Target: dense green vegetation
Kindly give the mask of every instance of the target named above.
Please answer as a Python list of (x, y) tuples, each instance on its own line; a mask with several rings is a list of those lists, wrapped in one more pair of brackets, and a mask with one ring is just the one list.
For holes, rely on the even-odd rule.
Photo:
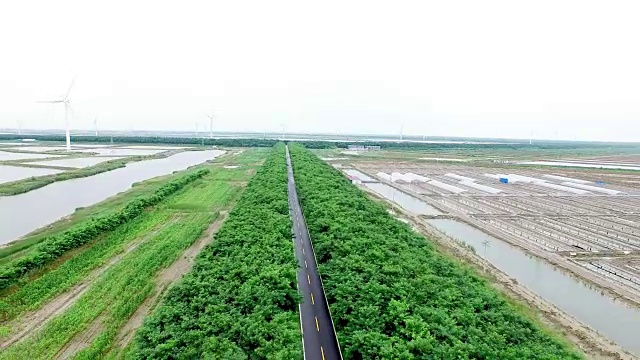
[(280, 143), (272, 151), (262, 167), (253, 178), (213, 242), (200, 253), (191, 272), (169, 291), (163, 302), (138, 333), (130, 356), (134, 358), (173, 359), (179, 358), (254, 359), (293, 359), (302, 357), (298, 311), (299, 296), (296, 287), (297, 264), (291, 239), (291, 221), (289, 215), (287, 196), (287, 179), (284, 146)]
[(81, 246), (101, 235), (116, 228), (140, 215), (150, 206), (155, 205), (187, 184), (209, 173), (209, 169), (201, 169), (187, 174), (162, 186), (151, 195), (144, 197), (139, 197), (131, 201), (119, 211), (111, 214), (91, 219), (62, 233), (46, 238), (26, 254), (0, 267), (0, 290), (4, 290), (15, 283), (28, 272), (51, 262), (70, 250)]
[(581, 358), (569, 346), (549, 333), (524, 314), (469, 268), (437, 252), (429, 241), (412, 231), (410, 227), (393, 219), (381, 205), (370, 200), (337, 171), (300, 146), (294, 144), (290, 149), (298, 191), (312, 239), (326, 294), (345, 359), (408, 359), (412, 358), (451, 359), (479, 358), (490, 359), (562, 359)]

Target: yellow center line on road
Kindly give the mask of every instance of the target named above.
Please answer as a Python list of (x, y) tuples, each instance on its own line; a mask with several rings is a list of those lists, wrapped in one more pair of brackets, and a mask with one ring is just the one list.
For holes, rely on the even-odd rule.
[(313, 293), (309, 294), (311, 295), (311, 300), (313, 305), (315, 305), (314, 297)]
[(323, 352), (323, 348), (321, 345), (321, 348), (322, 360), (325, 360), (324, 351)]
[(317, 317), (315, 317), (316, 326), (318, 333), (319, 331), (319, 325)]
[(310, 286), (310, 277), (307, 273), (308, 283)]

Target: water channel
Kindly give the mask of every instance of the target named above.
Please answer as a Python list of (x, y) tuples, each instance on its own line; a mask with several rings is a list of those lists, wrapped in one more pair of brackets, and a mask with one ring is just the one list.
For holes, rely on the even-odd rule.
[(473, 246), (478, 255), (486, 259), (517, 281), (557, 306), (580, 321), (589, 325), (599, 332), (634, 354), (640, 355), (640, 310), (634, 309), (623, 303), (601, 294), (598, 290), (590, 288), (542, 260), (530, 256), (518, 248), (485, 233), (469, 225), (454, 220), (444, 219), (431, 219), (428, 223), (450, 236)]
[(57, 182), (19, 195), (0, 197), (0, 244), (5, 244), (74, 212), (76, 208), (89, 206), (129, 189), (134, 183), (188, 168), (219, 156), (225, 152), (218, 150), (208, 150), (204, 151), (186, 151), (165, 158), (141, 161), (127, 164), (126, 167), (113, 170), (88, 177)]
[(387, 199), (394, 202), (406, 210), (419, 215), (438, 215), (442, 213), (435, 208), (429, 205), (425, 202), (388, 185), (381, 183), (367, 175), (357, 170), (351, 169), (345, 169), (344, 172), (348, 175), (364, 181), (363, 185), (373, 191)]
[(438, 215), (442, 213), (435, 208), (429, 205), (425, 202), (403, 192), (383, 183), (363, 183), (363, 185), (389, 200), (394, 202), (406, 210), (419, 215)]

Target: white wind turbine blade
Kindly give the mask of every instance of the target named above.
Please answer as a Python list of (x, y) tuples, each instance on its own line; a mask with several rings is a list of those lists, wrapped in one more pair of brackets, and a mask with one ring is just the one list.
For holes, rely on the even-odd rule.
[(75, 78), (73, 78), (70, 84), (67, 92), (64, 98), (64, 101), (68, 101), (68, 97), (71, 90), (75, 82)]

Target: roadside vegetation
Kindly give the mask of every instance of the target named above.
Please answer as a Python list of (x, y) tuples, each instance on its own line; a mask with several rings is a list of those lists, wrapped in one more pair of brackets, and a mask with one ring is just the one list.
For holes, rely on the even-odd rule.
[(440, 254), (428, 240), (416, 233), (407, 225), (392, 218), (382, 206), (369, 199), (339, 172), (299, 145), (291, 145), (290, 150), (298, 191), (313, 243), (326, 294), (345, 359), (402, 358), (427, 358), (440, 359), (463, 358), (508, 359), (577, 359), (582, 357), (564, 341), (552, 334), (515, 306), (470, 268)]
[(213, 242), (200, 253), (191, 272), (172, 288), (152, 316), (148, 318), (136, 337), (128, 356), (134, 358), (173, 359), (177, 358), (254, 359), (291, 359), (302, 358), (301, 338), (298, 310), (299, 297), (296, 286), (297, 263), (294, 256), (287, 196), (287, 177), (284, 145), (278, 144), (271, 152), (264, 164), (252, 179)]
[[(113, 230), (66, 254), (54, 262), (31, 273), (23, 281), (0, 294), (5, 305), (0, 333), (0, 342), (6, 346), (0, 354), (0, 359), (14, 359), (21, 358), (46, 359), (55, 357), (87, 359), (108, 358), (121, 358), (130, 348), (128, 344), (145, 316), (157, 306), (158, 300), (171, 284), (191, 268), (195, 254), (210, 241), (230, 209), (265, 156), (262, 150), (246, 150), (241, 156), (221, 157), (215, 161), (184, 172), (188, 175), (203, 174), (167, 196), (155, 205), (145, 207), (143, 213)], [(227, 161), (242, 165), (234, 169), (223, 168)], [(31, 326), (34, 320), (38, 323), (25, 333), (25, 326)], [(160, 189), (175, 182), (165, 180)], [(70, 294), (69, 300), (61, 304), (59, 300)], [(150, 196), (157, 196), (159, 191), (153, 191)]]

